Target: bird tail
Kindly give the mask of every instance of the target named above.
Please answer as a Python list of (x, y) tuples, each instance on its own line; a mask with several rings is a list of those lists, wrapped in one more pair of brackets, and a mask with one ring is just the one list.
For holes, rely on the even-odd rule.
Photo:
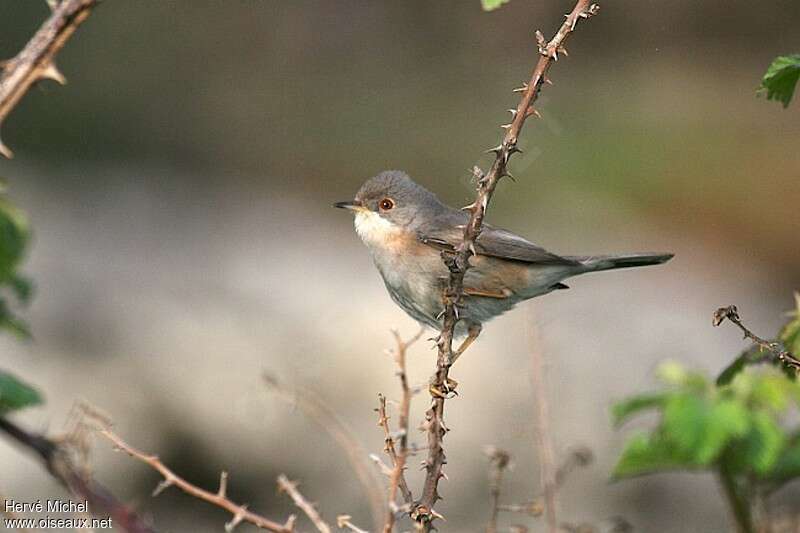
[(586, 272), (592, 272), (609, 270), (613, 269), (646, 266), (660, 264), (667, 262), (675, 255), (671, 253), (635, 253), (637, 254), (569, 257), (578, 261), (584, 266)]

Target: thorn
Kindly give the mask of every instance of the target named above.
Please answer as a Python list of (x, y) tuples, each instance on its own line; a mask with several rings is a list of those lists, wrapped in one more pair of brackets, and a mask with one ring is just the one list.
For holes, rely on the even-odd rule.
[(220, 475), (220, 479), (219, 488), (217, 493), (218, 497), (222, 498), (226, 498), (227, 482), (228, 474), (226, 471), (222, 471)]
[(508, 150), (509, 156), (513, 155), (515, 153), (522, 153), (524, 152), (515, 145), (511, 145)]
[(548, 85), (553, 85), (553, 83), (551, 79), (546, 76), (543, 76), (542, 79), (543, 83), (547, 84)]
[(508, 109), (507, 111), (511, 113), (512, 117), (512, 120), (517, 114), (517, 110), (515, 109)]
[(474, 209), (475, 205), (475, 203), (474, 202), (470, 204), (462, 207), (461, 206), (460, 210), (465, 211), (471, 211)]
[(57, 68), (54, 63), (50, 63), (40, 74), (39, 79), (49, 79), (54, 81), (62, 85), (66, 85), (66, 79), (61, 72)]
[(526, 83), (522, 83), (524, 84), (520, 87), (513, 89), (512, 92), (517, 93), (519, 93), (527, 91), (528, 87), (528, 84)]
[(167, 488), (171, 486), (173, 483), (171, 480), (165, 479), (159, 483), (153, 491), (152, 493), (152, 497), (156, 497), (157, 496), (161, 493)]
[(563, 46), (559, 46), (558, 51), (559, 52), (563, 54), (565, 56), (569, 56), (569, 55), (565, 47)]
[(502, 152), (502, 145), (497, 145), (499, 146), (486, 150), (486, 153), (493, 153), (498, 154)]
[(0, 139), (0, 154), (1, 154), (8, 159), (12, 159), (13, 157), (13, 153)]
[(56, 8), (58, 4), (58, 0), (46, 0), (46, 2), (48, 6), (51, 11), (55, 11)]
[[(247, 507), (246, 505), (241, 505), (241, 512), (237, 513), (230, 521), (225, 524), (225, 529), (226, 533), (230, 533), (243, 521), (244, 517), (243, 513)], [(294, 520), (291, 520), (292, 524), (293, 527)], [(293, 515), (290, 519), (294, 518)]]
[(529, 107), (526, 111), (526, 117), (528, 117), (532, 115), (536, 116), (537, 118), (541, 118), (541, 115), (537, 109), (533, 107)]
[(546, 42), (545, 38), (543, 34), (540, 30), (536, 30), (535, 35), (540, 52), (546, 47)]
[(507, 130), (508, 129), (513, 125), (509, 123), (510, 124), (504, 124), (500, 125), (500, 127)]
[(507, 169), (504, 173), (504, 177), (506, 177), (512, 180), (512, 182), (516, 183), (517, 180), (516, 179)]

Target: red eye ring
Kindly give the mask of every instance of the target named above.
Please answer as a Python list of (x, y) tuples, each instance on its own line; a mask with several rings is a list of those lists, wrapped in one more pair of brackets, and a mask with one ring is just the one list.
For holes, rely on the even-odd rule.
[(394, 203), (392, 199), (388, 198), (384, 198), (384, 199), (380, 201), (379, 206), (380, 209), (386, 211), (390, 210), (394, 207)]

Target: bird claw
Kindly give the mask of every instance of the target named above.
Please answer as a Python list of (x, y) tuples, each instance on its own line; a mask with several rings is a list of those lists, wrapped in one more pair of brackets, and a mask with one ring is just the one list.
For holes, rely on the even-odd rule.
[(458, 382), (448, 377), (443, 384), (438, 384), (432, 383), (429, 387), (429, 391), (432, 397), (444, 399), (451, 399), (459, 395), (455, 390), (458, 385)]

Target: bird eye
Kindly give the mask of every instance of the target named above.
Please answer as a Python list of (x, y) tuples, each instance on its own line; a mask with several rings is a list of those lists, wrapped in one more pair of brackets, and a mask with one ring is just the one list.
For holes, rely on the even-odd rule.
[(386, 211), (390, 210), (394, 207), (394, 203), (392, 199), (388, 198), (384, 198), (384, 199), (380, 201), (379, 205), (380, 209)]

